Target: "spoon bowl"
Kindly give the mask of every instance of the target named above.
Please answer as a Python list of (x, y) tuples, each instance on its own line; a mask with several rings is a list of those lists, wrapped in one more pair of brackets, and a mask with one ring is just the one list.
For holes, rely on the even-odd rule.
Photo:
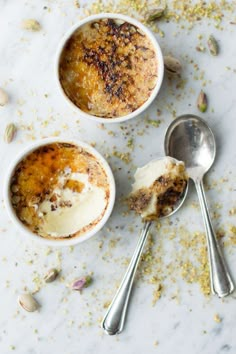
[(211, 287), (212, 293), (216, 294), (220, 297), (226, 296), (234, 291), (234, 286), (233, 281), (229, 272), (211, 222), (210, 215), (207, 204), (203, 183), (203, 176), (210, 168), (215, 160), (216, 150), (215, 141), (213, 133), (204, 120), (194, 115), (186, 114), (177, 118), (171, 123), (166, 132), (164, 146), (166, 155), (179, 159), (185, 162), (186, 169), (189, 176), (193, 181), (195, 185), (199, 199), (201, 209), (206, 232), (208, 251)]
[(202, 177), (210, 168), (215, 160), (216, 148), (215, 139), (213, 133), (204, 120), (194, 115), (186, 114), (175, 119), (166, 132), (165, 141), (165, 151), (166, 155), (174, 157), (179, 160), (185, 161), (184, 162), (190, 178), (194, 180), (200, 176)]

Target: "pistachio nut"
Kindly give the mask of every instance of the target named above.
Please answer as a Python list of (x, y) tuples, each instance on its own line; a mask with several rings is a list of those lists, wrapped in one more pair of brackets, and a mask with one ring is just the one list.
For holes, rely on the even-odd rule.
[(9, 99), (7, 94), (1, 87), (0, 90), (0, 106), (4, 106), (8, 103)]
[(11, 143), (15, 136), (16, 135), (17, 129), (14, 123), (11, 123), (7, 125), (5, 131), (4, 135), (4, 139), (6, 143)]
[(19, 295), (18, 300), (19, 305), (25, 310), (29, 312), (33, 312), (39, 309), (40, 305), (39, 304), (35, 299), (30, 293), (27, 293)]
[(171, 56), (165, 56), (164, 59), (164, 64), (166, 72), (173, 75), (180, 75), (181, 73), (182, 68), (181, 64), (179, 60)]
[(205, 93), (201, 90), (201, 91), (198, 97), (197, 102), (197, 106), (199, 110), (200, 111), (204, 113), (207, 109), (207, 97)]
[(50, 270), (45, 274), (44, 279), (46, 283), (50, 283), (54, 281), (57, 277), (59, 273), (59, 271), (57, 269), (53, 268), (52, 269), (48, 269)]
[(160, 7), (156, 9), (150, 10), (152, 11), (147, 12), (146, 17), (147, 22), (151, 22), (156, 20), (162, 17), (164, 14), (166, 7), (162, 6), (164, 7)]
[(211, 54), (214, 56), (217, 56), (219, 52), (219, 48), (218, 44), (216, 40), (213, 36), (214, 35), (210, 35), (210, 36), (207, 43)]
[(91, 283), (92, 281), (92, 277), (90, 276), (84, 276), (86, 277), (79, 278), (72, 282), (72, 285), (71, 283), (70, 287), (72, 290), (80, 291), (84, 288), (88, 287)]

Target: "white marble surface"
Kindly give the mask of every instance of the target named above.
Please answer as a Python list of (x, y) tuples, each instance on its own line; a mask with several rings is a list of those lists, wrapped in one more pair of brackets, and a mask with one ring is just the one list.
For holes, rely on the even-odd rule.
[[(164, 281), (163, 296), (152, 307), (152, 294), (154, 286), (146, 281), (137, 280), (132, 299), (125, 329), (121, 335), (113, 337), (106, 336), (102, 331), (99, 324), (105, 311), (104, 304), (110, 301), (126, 267), (124, 261), (132, 255), (142, 221), (133, 215), (125, 216), (121, 214), (125, 209), (120, 199), (130, 188), (131, 181), (127, 178), (134, 170), (133, 165), (142, 165), (151, 158), (163, 155), (163, 144), (164, 132), (173, 118), (172, 110), (178, 115), (188, 112), (197, 114), (196, 97), (204, 81), (208, 81), (205, 88), (209, 98), (209, 110), (202, 116), (208, 121), (216, 136), (217, 144), (217, 159), (207, 178), (213, 186), (207, 193), (212, 212), (220, 214), (213, 221), (215, 228), (223, 227), (226, 232), (224, 240), (230, 239), (230, 225), (236, 225), (236, 216), (229, 216), (229, 209), (236, 207), (235, 200), (236, 155), (235, 150), (236, 106), (235, 92), (236, 82), (235, 44), (236, 26), (227, 24), (222, 32), (203, 22), (189, 32), (174, 24), (160, 24), (166, 35), (158, 39), (165, 55), (171, 53), (181, 59), (183, 66), (183, 78), (187, 80), (184, 90), (175, 89), (176, 82), (165, 80), (159, 96), (148, 112), (151, 118), (157, 119), (156, 108), (162, 109), (160, 128), (148, 127), (142, 136), (138, 134), (146, 125), (145, 114), (127, 124), (109, 126), (103, 130), (92, 122), (83, 121), (64, 101), (57, 89), (53, 69), (54, 54), (61, 36), (79, 17), (79, 10), (75, 8), (72, 0), (62, 1), (16, 1), (0, 0), (0, 85), (10, 94), (10, 104), (0, 109), (0, 179), (2, 187), (6, 170), (15, 154), (34, 139), (58, 134), (97, 143), (96, 147), (103, 154), (110, 152), (115, 145), (124, 152), (131, 152), (132, 165), (127, 165), (115, 157), (109, 159), (116, 180), (118, 193), (115, 209), (105, 228), (89, 241), (74, 248), (52, 249), (48, 255), (48, 248), (24, 238), (11, 223), (1, 201), (0, 210), (0, 353), (35, 354), (59, 353), (63, 354), (124, 353), (128, 354), (141, 353), (221, 354), (226, 353), (234, 354), (236, 350), (235, 328), (236, 320), (235, 294), (223, 300), (202, 295), (198, 284), (187, 284), (175, 269), (176, 284), (171, 281), (171, 275)], [(178, 242), (183, 226), (192, 233), (204, 231), (199, 209), (191, 207), (197, 202), (195, 191), (191, 187), (188, 199), (181, 211), (171, 219), (172, 225), (164, 221), (159, 231), (153, 229), (154, 249), (158, 249), (163, 259), (162, 267), (157, 268), (157, 274), (166, 271), (174, 253), (178, 251)], [(42, 305), (40, 311), (35, 313), (26, 313), (17, 306), (17, 296), (26, 287), (31, 291), (35, 290), (34, 276), (41, 278), (50, 266), (61, 266), (63, 279), (43, 287), (35, 296)], [(195, 50), (198, 34), (202, 34), (204, 43), (210, 33), (214, 33), (220, 44), (220, 55), (215, 58), (206, 53), (200, 53)], [(94, 283), (81, 294), (72, 293), (65, 284), (78, 276), (94, 272)], [(43, 30), (37, 33), (24, 32), (19, 26), (23, 18), (36, 18), (42, 25)], [(15, 141), (8, 145), (3, 142), (5, 125), (14, 121), (20, 127)], [(236, 247), (231, 245), (224, 250), (233, 275), (236, 281)], [(127, 147), (126, 131), (130, 132), (134, 139), (135, 149), (131, 151)], [(194, 80), (194, 63), (198, 64), (200, 72), (204, 72), (204, 80)], [(219, 324), (213, 320), (216, 313), (222, 320)], [(169, 237), (172, 230), (177, 234), (174, 240)], [(178, 301), (172, 297), (178, 289)], [(111, 241), (115, 241), (115, 247), (111, 248)], [(133, 224), (133, 232), (127, 227)], [(227, 181), (218, 183), (224, 177)], [(114, 136), (109, 134), (110, 130), (114, 132)], [(175, 38), (173, 32), (179, 32)]]

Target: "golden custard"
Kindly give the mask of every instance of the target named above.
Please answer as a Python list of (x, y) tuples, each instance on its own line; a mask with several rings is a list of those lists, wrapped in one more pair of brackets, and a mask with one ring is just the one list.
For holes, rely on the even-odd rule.
[(125, 116), (136, 110), (146, 102), (151, 94), (156, 84), (158, 75), (158, 66), (156, 54), (153, 46), (150, 40), (142, 31), (132, 24), (123, 21), (110, 19), (103, 19), (90, 23), (84, 25), (75, 32), (68, 41), (62, 53), (60, 60), (59, 71), (60, 83), (65, 93), (72, 102), (78, 107), (85, 112), (92, 115), (105, 118), (113, 118)]
[(108, 178), (103, 167), (97, 158), (83, 148), (67, 143), (53, 143), (38, 148), (25, 157), (17, 166), (11, 181), (11, 202), (19, 219), (33, 232), (40, 236), (51, 239), (61, 239), (71, 237), (77, 237), (90, 230), (101, 220), (107, 208), (110, 194)]

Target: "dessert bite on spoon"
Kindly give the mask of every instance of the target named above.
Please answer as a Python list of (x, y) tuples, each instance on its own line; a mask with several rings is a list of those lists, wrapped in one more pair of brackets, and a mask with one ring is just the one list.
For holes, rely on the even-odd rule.
[(143, 167), (138, 168), (134, 176), (135, 180), (132, 191), (128, 199), (129, 203), (130, 209), (135, 211), (141, 216), (144, 223), (143, 228), (134, 253), (120, 286), (102, 322), (102, 327), (108, 335), (112, 335), (120, 333), (123, 329), (129, 300), (135, 275), (138, 265), (148, 234), (149, 229), (153, 221), (172, 215), (180, 208), (184, 201), (187, 194), (188, 184), (188, 177), (185, 171), (184, 163), (173, 158), (169, 157), (165, 157), (153, 160)]

